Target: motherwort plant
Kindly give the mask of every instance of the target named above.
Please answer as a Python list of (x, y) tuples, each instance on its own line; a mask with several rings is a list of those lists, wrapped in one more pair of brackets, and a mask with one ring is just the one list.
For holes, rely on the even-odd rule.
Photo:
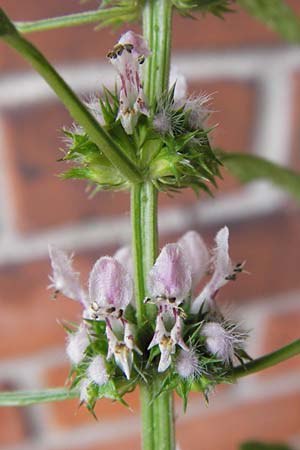
[[(181, 397), (186, 408), (190, 391), (203, 392), (206, 401), (216, 384), (235, 382), (238, 378), (265, 368), (299, 353), (300, 340), (256, 360), (251, 360), (245, 349), (248, 332), (221, 310), (217, 294), (226, 284), (235, 281), (244, 268), (243, 260), (233, 261), (229, 253), (229, 229), (225, 226), (216, 234), (214, 247), (209, 250), (198, 232), (189, 231), (176, 242), (168, 243), (158, 252), (157, 201), (159, 192), (174, 193), (185, 188), (192, 188), (196, 194), (211, 193), (217, 186), (221, 166), (225, 165), (242, 179), (248, 181), (263, 176), (299, 196), (300, 190), (299, 175), (257, 157), (227, 153), (211, 147), (209, 135), (212, 131), (205, 122), (210, 112), (210, 94), (187, 96), (184, 77), (170, 67), (171, 27), (172, 13), (176, 10), (187, 16), (196, 11), (221, 15), (229, 12), (236, 2), (224, 0), (125, 0), (102, 2), (99, 10), (31, 23), (12, 23), (0, 9), (0, 37), (19, 52), (43, 77), (62, 101), (74, 119), (71, 129), (64, 129), (65, 151), (60, 161), (68, 165), (61, 178), (86, 179), (96, 193), (102, 189), (131, 191), (132, 247), (121, 248), (112, 256), (105, 255), (99, 258), (91, 269), (87, 283), (82, 284), (79, 274), (73, 268), (72, 256), (54, 246), (49, 247), (52, 269), (50, 289), (55, 297), (65, 296), (82, 304), (82, 315), (79, 323), (64, 323), (67, 335), (66, 351), (71, 363), (68, 389), (31, 393), (1, 393), (0, 404), (26, 404), (77, 397), (93, 413), (96, 402), (105, 397), (125, 403), (124, 394), (140, 387), (143, 450), (175, 450), (175, 433), (173, 409), (173, 391)], [(143, 24), (143, 35), (127, 30), (106, 54), (116, 73), (115, 87), (105, 87), (86, 102), (82, 102), (38, 50), (22, 36), (23, 32), (102, 20), (102, 25), (121, 23), (140, 19)], [(238, 0), (240, 4), (255, 14), (267, 15), (268, 9), (259, 9), (263, 1), (253, 0), (251, 8), (246, 0)], [(297, 28), (289, 15), (291, 38), (298, 39)]]

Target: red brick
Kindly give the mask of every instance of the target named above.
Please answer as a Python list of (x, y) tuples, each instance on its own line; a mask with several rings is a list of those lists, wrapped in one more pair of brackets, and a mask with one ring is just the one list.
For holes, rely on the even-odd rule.
[[(24, 408), (2, 407), (0, 410), (0, 421), (1, 425), (0, 430), (0, 446), (11, 445), (20, 443), (24, 438), (28, 436), (28, 432), (26, 420), (26, 412)], [(11, 386), (2, 383), (0, 386), (0, 390), (10, 390)]]
[(189, 88), (190, 93), (199, 93), (212, 94), (212, 100), (209, 106), (213, 112), (210, 117), (208, 122), (208, 126), (218, 125), (211, 133), (211, 142), (214, 147), (221, 147), (229, 151), (237, 151), (241, 152), (250, 150), (252, 144), (253, 132), (257, 108), (257, 93), (255, 83), (230, 80), (225, 81), (221, 80), (212, 82), (206, 81), (192, 84)]
[[(263, 326), (264, 330), (262, 341), (262, 353), (269, 353), (283, 346), (300, 337), (300, 312), (296, 310), (296, 311), (286, 313), (282, 312), (275, 315), (271, 315)], [(291, 373), (291, 371), (300, 367), (300, 358), (299, 355), (268, 369), (267, 371), (261, 373), (262, 376), (269, 377), (282, 373)]]
[(87, 181), (71, 180), (60, 180), (57, 175), (68, 168), (66, 164), (57, 162), (61, 155), (59, 149), (63, 147), (61, 132), (57, 131), (63, 126), (70, 124), (70, 119), (63, 107), (55, 103), (43, 105), (39, 105), (29, 109), (25, 107), (18, 110), (7, 111), (4, 121), (5, 125), (7, 148), (7, 162), (10, 170), (12, 199), (15, 210), (15, 218), (17, 226), (22, 232), (31, 232), (37, 229), (75, 222), (94, 217), (101, 217), (127, 213), (129, 206), (129, 200), (128, 195), (124, 193), (102, 192), (89, 200), (86, 191)]
[(300, 116), (300, 73), (296, 73), (293, 78), (293, 85), (294, 89), (293, 94), (294, 103), (293, 112), (293, 141), (292, 158), (291, 165), (294, 170), (300, 171), (300, 160), (299, 156), (300, 152), (300, 128), (299, 130)]
[[(122, 450), (140, 450), (140, 437), (138, 436), (133, 437), (128, 439), (129, 438), (124, 438), (117, 433), (114, 437), (118, 438), (112, 442), (109, 442), (105, 443), (97, 442), (97, 444), (87, 447), (85, 445), (84, 450), (119, 450), (121, 446)], [(72, 449), (73, 448), (68, 447), (64, 449), (61, 450), (74, 450)], [(73, 449), (76, 450), (77, 450), (78, 446), (76, 449), (75, 448)], [(117, 425), (116, 423), (116, 427), (117, 429)]]
[[(49, 405), (50, 415), (49, 426), (53, 428), (61, 428), (65, 429), (75, 427), (84, 424), (92, 424), (95, 420), (93, 417), (84, 406), (79, 408), (79, 401), (77, 399), (64, 402), (60, 402)], [(125, 395), (124, 399), (128, 404), (130, 408), (128, 408), (118, 402), (113, 402), (108, 399), (102, 399), (98, 401), (95, 410), (98, 419), (105, 421), (117, 420), (126, 417), (131, 417), (139, 414), (139, 397), (138, 388), (134, 392)], [(64, 385), (69, 371), (69, 366), (66, 366), (48, 370), (45, 374), (45, 385), (51, 387), (58, 387)]]
[(282, 213), (274, 214), (264, 218), (253, 220), (248, 220), (239, 225), (231, 226), (231, 254), (237, 260), (246, 260), (246, 268), (251, 274), (244, 274), (238, 278), (237, 283), (229, 283), (222, 294), (222, 298), (241, 300), (246, 301), (250, 298), (260, 298), (290, 291), (299, 287), (299, 277), (297, 273), (298, 249), (300, 245), (300, 218), (299, 214), (289, 214), (289, 210), (286, 206), (286, 213)]
[[(203, 18), (199, 15), (199, 20), (190, 20), (176, 15), (174, 21), (173, 45), (177, 50), (205, 49), (248, 46), (275, 45), (282, 42), (281, 38), (275, 33), (267, 29), (265, 25), (247, 15), (244, 11), (240, 11), (234, 14), (227, 14), (224, 21), (210, 15)], [(43, 51), (52, 62), (67, 62), (83, 60), (97, 60), (105, 55), (107, 51), (117, 39), (122, 30), (113, 33), (111, 28), (94, 32), (94, 24), (89, 25), (30, 34), (28, 38)], [(42, 4), (37, 0), (27, 0), (25, 8), (20, 7), (18, 0), (2, 0), (3, 9), (15, 20), (33, 20), (92, 9), (97, 7), (94, 2), (87, 5), (69, 0), (64, 1), (64, 5), (58, 0), (54, 0), (48, 5)], [(16, 54), (1, 42), (0, 47), (0, 71), (24, 68), (29, 67)], [(298, 5), (297, 0), (289, 1), (296, 9)], [(57, 45), (56, 36), (59, 36), (59, 45)], [(131, 24), (122, 28), (133, 28)]]
[(199, 450), (199, 443), (201, 443), (201, 448), (208, 450), (236, 450), (242, 442), (250, 439), (271, 442), (287, 442), (287, 440), (300, 431), (300, 394), (298, 392), (291, 394), (270, 399), (262, 399), (256, 402), (252, 402), (227, 408), (223, 411), (214, 411), (213, 405), (208, 407), (207, 415), (202, 415), (188, 422), (184, 422), (178, 421), (178, 442), (183, 449), (195, 450)]
[[(224, 22), (218, 18), (210, 15), (203, 17), (199, 16), (199, 20), (188, 20), (182, 17), (177, 17), (174, 24), (174, 47), (187, 50), (198, 49), (223, 49), (229, 47), (259, 46), (264, 45), (268, 46), (282, 43), (282, 38), (276, 33), (267, 28), (263, 23), (249, 16), (245, 11), (235, 8), (236, 12), (232, 14), (226, 14)], [(298, 0), (289, 0), (288, 2), (295, 10), (299, 12), (299, 5)]]

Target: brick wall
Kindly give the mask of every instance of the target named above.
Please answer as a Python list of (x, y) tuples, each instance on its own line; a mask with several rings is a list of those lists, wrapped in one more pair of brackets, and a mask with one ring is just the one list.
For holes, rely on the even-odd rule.
[[(79, 309), (75, 303), (65, 300), (51, 301), (47, 290), (49, 267), (46, 248), (49, 242), (76, 251), (78, 267), (85, 276), (94, 260), (102, 254), (110, 253), (129, 239), (128, 194), (101, 193), (91, 200), (86, 200), (85, 183), (59, 180), (60, 165), (56, 162), (61, 144), (59, 130), (61, 126), (70, 124), (70, 117), (55, 99), (43, 81), (36, 76), (17, 55), (1, 43), (0, 48), (0, 205), (0, 309), (0, 387), (4, 389), (28, 389), (63, 385), (69, 367), (64, 354), (64, 333), (55, 319), (79, 317)], [(222, 21), (215, 18), (198, 21), (176, 18), (174, 22), (174, 61), (188, 79), (191, 93), (201, 90), (214, 93), (214, 122), (220, 124), (214, 134), (214, 143), (229, 150), (254, 152), (299, 170), (300, 70), (300, 48), (287, 45), (262, 25), (240, 12)], [(223, 301), (230, 301), (253, 330), (249, 350), (255, 357), (299, 337), (300, 321), (300, 279), (299, 274), (300, 214), (299, 207), (278, 190), (262, 182), (243, 188), (224, 171), (224, 179), (214, 201), (203, 196), (198, 201), (189, 190), (171, 199), (163, 194), (160, 198), (160, 221), (161, 243), (174, 239), (187, 230), (193, 228), (200, 231), (211, 244), (216, 229), (227, 223), (231, 231), (231, 253), (236, 260), (245, 259), (250, 273), (224, 289)], [(185, 416), (179, 404), (177, 409), (178, 439), (182, 450), (233, 450), (245, 439), (285, 440), (300, 449), (300, 359), (296, 358), (264, 373), (242, 380), (239, 384), (218, 389), (207, 409), (200, 395), (193, 395), (188, 412)], [(77, 401), (21, 408), (0, 409), (0, 448), (8, 450), (111, 450), (119, 448), (130, 450), (139, 448), (138, 396), (135, 392), (128, 398), (133, 411), (104, 400), (97, 405), (98, 423), (82, 408), (78, 410)], [(47, 54), (78, 93), (86, 95), (111, 79), (111, 70), (103, 55), (118, 38), (109, 30), (94, 32), (91, 26), (35, 34), (29, 37)], [(76, 1), (1, 0), (1, 4), (14, 19), (26, 20), (77, 11), (84, 7)], [(289, 2), (299, 10), (299, 0)]]

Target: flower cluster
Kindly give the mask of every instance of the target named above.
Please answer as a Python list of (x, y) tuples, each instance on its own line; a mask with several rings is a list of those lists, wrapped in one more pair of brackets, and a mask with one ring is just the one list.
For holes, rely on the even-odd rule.
[[(211, 95), (188, 96), (186, 92), (186, 84), (184, 76), (171, 70), (169, 90), (154, 100), (153, 104), (149, 104), (144, 92), (143, 64), (152, 54), (143, 37), (129, 30), (120, 37), (119, 41), (107, 55), (117, 74), (117, 81), (115, 91), (104, 88), (101, 95), (93, 95), (85, 104), (87, 108), (101, 126), (108, 132), (111, 137), (137, 166), (146, 179), (150, 179), (160, 191), (175, 190), (191, 186), (195, 191), (203, 190), (210, 193), (211, 186), (216, 186), (216, 178), (220, 176), (219, 170), (220, 162), (211, 148), (208, 137), (210, 130), (205, 126), (205, 121), (210, 111), (209, 104), (211, 99)], [(74, 162), (75, 166), (64, 173), (64, 178), (85, 178), (94, 183), (97, 189), (127, 189), (129, 185), (127, 180), (110, 162), (103, 153), (92, 141), (83, 128), (76, 124), (68, 130), (64, 130), (67, 150), (62, 160)]]
[[(83, 289), (79, 274), (73, 270), (71, 256), (53, 246), (49, 248), (53, 272), (50, 285), (56, 296), (60, 293), (82, 304), (82, 321), (75, 329), (68, 327), (67, 352), (73, 366), (72, 373), (76, 373), (73, 384), (80, 387), (81, 399), (92, 409), (98, 397), (106, 396), (120, 400), (124, 393), (133, 389), (140, 382), (150, 382), (154, 376), (162, 376), (164, 389), (176, 388), (180, 395), (185, 396), (196, 382), (206, 394), (209, 387), (224, 380), (231, 370), (235, 356), (240, 360), (247, 357), (243, 347), (247, 336), (236, 323), (225, 319), (216, 301), (217, 293), (228, 281), (236, 279), (237, 274), (243, 270), (243, 263), (233, 264), (228, 253), (228, 230), (226, 226), (216, 234), (216, 246), (211, 255), (200, 235), (192, 230), (187, 233), (176, 243), (167, 244), (162, 250), (148, 275), (146, 304), (156, 305), (156, 317), (153, 323), (150, 318), (147, 325), (137, 324), (132, 273), (131, 254), (129, 248), (122, 248), (113, 257), (103, 256), (95, 263), (90, 273), (87, 289)], [(213, 267), (213, 274), (198, 295), (195, 290), (200, 281)]]

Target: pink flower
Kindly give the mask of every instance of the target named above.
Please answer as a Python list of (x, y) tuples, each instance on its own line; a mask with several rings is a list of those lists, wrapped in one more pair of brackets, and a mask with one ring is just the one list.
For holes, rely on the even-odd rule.
[[(82, 288), (79, 281), (79, 275), (73, 271), (70, 257), (60, 250), (50, 247), (50, 256), (53, 269), (52, 286), (75, 300), (80, 300), (84, 307), (83, 318), (94, 320), (106, 320), (106, 334), (108, 342), (107, 360), (114, 356), (116, 363), (128, 378), (130, 378), (133, 356), (133, 350), (140, 354), (141, 352), (135, 343), (132, 326), (123, 318), (123, 313), (133, 298), (133, 282), (130, 274), (122, 264), (114, 258), (108, 256), (102, 257), (94, 264), (89, 277), (88, 288), (88, 295)], [(67, 352), (72, 362), (77, 365), (84, 357), (86, 348), (89, 344), (88, 328), (87, 324), (81, 324), (77, 332), (70, 335), (67, 347)], [(90, 379), (96, 382), (93, 375), (98, 370), (99, 378), (101, 370), (105, 379), (105, 375), (100, 366), (101, 361), (98, 357), (91, 367)], [(115, 334), (123, 334), (123, 341), (119, 341)], [(84, 384), (82, 392), (86, 392)]]
[(243, 263), (238, 263), (234, 266), (230, 258), (229, 253), (228, 238), (229, 240), (229, 231), (226, 226), (217, 233), (215, 240), (216, 242), (216, 247), (214, 251), (213, 262), (214, 268), (214, 272), (212, 277), (198, 296), (192, 303), (191, 310), (193, 313), (197, 313), (204, 301), (205, 301), (212, 306), (214, 305), (214, 300), (220, 288), (224, 286), (229, 280), (235, 280), (238, 273), (242, 272), (243, 268)]
[(150, 295), (158, 306), (160, 306), (171, 309), (174, 307), (178, 307), (190, 293), (191, 285), (192, 281), (190, 268), (186, 260), (182, 248), (177, 244), (167, 244), (162, 250), (155, 263), (148, 275), (148, 290)]
[(125, 322), (124, 329), (124, 342), (127, 347), (131, 350), (134, 350), (141, 355), (142, 355), (142, 353), (140, 349), (137, 346), (135, 342), (134, 335), (133, 327), (129, 322)]
[(106, 333), (108, 341), (108, 350), (107, 359), (111, 359), (113, 355), (115, 360), (118, 367), (122, 370), (125, 375), (127, 379), (130, 379), (130, 375), (133, 361), (133, 355), (132, 350), (123, 341), (119, 341), (108, 324), (106, 328)]
[(175, 108), (183, 106), (182, 105), (183, 100), (187, 97), (187, 82), (185, 77), (182, 72), (181, 72), (177, 66), (171, 65), (170, 75), (169, 80), (169, 88), (171, 88), (175, 83), (175, 87), (174, 98)]
[(158, 372), (163, 372), (168, 369), (170, 365), (172, 360), (171, 355), (175, 354), (176, 349), (176, 345), (178, 345), (184, 350), (188, 351), (188, 348), (184, 342), (182, 335), (182, 325), (180, 316), (177, 313), (175, 323), (170, 332), (167, 331), (163, 320), (163, 315), (159, 313), (156, 320), (156, 326), (154, 335), (148, 347), (149, 350), (156, 345), (158, 345), (161, 353), (160, 359), (158, 367)]
[(72, 265), (72, 255), (68, 255), (68, 254), (52, 245), (49, 245), (49, 252), (53, 273), (50, 277), (51, 285), (48, 287), (55, 290), (54, 295), (56, 295), (60, 292), (71, 299), (79, 301), (83, 306), (86, 305), (86, 294), (81, 285), (80, 280), (80, 274), (74, 271)]
[(188, 231), (179, 239), (178, 243), (182, 249), (184, 253), (185, 257), (189, 264), (191, 269), (192, 282), (192, 286), (194, 289), (207, 271), (209, 266), (210, 256), (207, 248), (202, 238), (197, 232), (193, 231)]
[(132, 54), (137, 58), (143, 57), (141, 56), (147, 57), (151, 55), (151, 53), (143, 36), (136, 33), (130, 30), (123, 34), (119, 40), (119, 44), (121, 44), (125, 46), (128, 45), (132, 45)]
[(133, 265), (131, 247), (129, 246), (123, 246), (118, 249), (115, 253), (113, 257), (125, 267), (129, 273), (133, 276)]
[(164, 372), (170, 366), (171, 362), (171, 354), (175, 354), (175, 345), (171, 337), (170, 338), (170, 333), (166, 329), (161, 314), (158, 314), (156, 322), (156, 327), (154, 335), (152, 340), (148, 347), (149, 350), (156, 345), (159, 345), (160, 352), (161, 354), (158, 368), (158, 372)]
[(95, 264), (90, 274), (88, 286), (89, 286), (89, 299), (91, 314), (91, 318), (96, 320), (100, 318), (107, 317), (107, 315), (119, 316), (121, 317), (124, 310), (131, 300), (133, 296), (133, 282), (131, 277), (122, 264), (121, 265), (118, 261), (111, 257), (106, 256), (100, 258)]
[(140, 65), (150, 53), (142, 36), (138, 35), (131, 31), (122, 35), (119, 41), (112, 51), (107, 54), (117, 71), (121, 82), (119, 99), (120, 105), (118, 116), (127, 134), (132, 134), (140, 113), (147, 115), (149, 114), (142, 87), (140, 72)]

